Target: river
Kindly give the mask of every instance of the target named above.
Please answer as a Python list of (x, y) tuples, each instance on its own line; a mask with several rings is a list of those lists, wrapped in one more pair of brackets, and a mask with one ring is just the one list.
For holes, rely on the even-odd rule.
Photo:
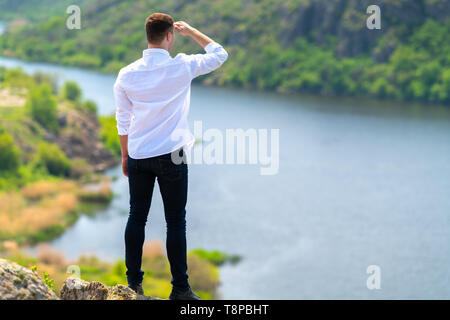
[[(450, 299), (450, 110), (444, 107), (413, 104), (283, 95), (194, 85), (192, 89), (190, 121), (202, 120), (204, 130), (211, 128), (276, 128), (280, 129), (280, 167), (277, 175), (261, 175), (257, 165), (190, 165), (187, 213), (188, 248), (216, 249), (244, 257), (239, 264), (220, 267), (222, 298), (230, 299)], [(109, 207), (93, 216), (83, 216), (60, 237), (49, 243), (72, 259), (87, 251), (109, 261), (123, 257), (123, 233), (128, 211), (128, 187), (126, 179), (117, 167), (107, 171), (108, 175), (118, 178), (111, 184), (116, 196)], [(97, 102), (101, 115), (114, 113), (112, 87), (116, 76), (42, 63), (32, 63), (0, 57), (0, 66), (21, 67), (27, 72), (39, 71), (56, 73), (61, 81), (68, 79), (77, 81), (83, 90), (84, 96)], [(146, 233), (147, 240), (165, 239), (165, 225), (161, 198), (156, 185)], [(378, 265), (381, 271), (381, 290), (369, 290), (366, 285), (368, 265)]]

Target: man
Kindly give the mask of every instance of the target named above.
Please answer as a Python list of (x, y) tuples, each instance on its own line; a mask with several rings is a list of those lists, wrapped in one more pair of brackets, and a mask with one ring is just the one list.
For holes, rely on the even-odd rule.
[[(172, 276), (172, 290), (169, 299), (200, 300), (192, 291), (188, 281), (187, 262), (185, 206), (187, 201), (188, 171), (186, 161), (172, 161), (172, 159), (185, 159), (185, 152), (193, 146), (194, 138), (190, 131), (187, 118), (190, 104), (190, 83), (195, 77), (212, 72), (223, 64), (228, 56), (224, 48), (204, 34), (182, 21), (175, 22), (170, 15), (155, 12), (146, 19), (146, 27), (148, 49), (143, 51), (143, 57), (120, 71), (114, 87), (117, 127), (121, 145), (123, 174), (128, 177), (130, 194), (130, 211), (125, 231), (125, 252), (128, 286), (139, 294), (143, 294), (142, 283), (144, 273), (141, 269), (142, 249), (145, 237), (145, 226), (151, 202), (155, 179), (157, 179), (163, 200), (167, 231), (166, 248)], [(168, 54), (175, 40), (175, 29), (181, 36), (189, 36), (205, 49), (206, 53), (189, 55), (180, 53), (173, 58)]]

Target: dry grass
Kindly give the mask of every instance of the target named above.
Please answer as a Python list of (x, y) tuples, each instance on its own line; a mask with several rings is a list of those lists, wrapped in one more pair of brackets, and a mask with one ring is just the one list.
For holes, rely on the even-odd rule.
[(112, 191), (110, 185), (110, 181), (104, 181), (97, 183), (93, 183), (85, 185), (78, 190), (78, 196), (82, 201), (87, 202), (109, 202), (113, 196)]
[(26, 89), (15, 90), (8, 88), (1, 89), (0, 87), (0, 107), (21, 107), (25, 105), (26, 100), (25, 96), (27, 91)]
[(161, 256), (165, 256), (165, 247), (163, 243), (161, 241), (157, 240), (153, 240), (151, 241), (147, 241), (144, 243), (143, 250), (143, 258), (150, 258), (150, 259)]
[(0, 252), (4, 253), (8, 255), (11, 255), (20, 251), (20, 248), (17, 242), (9, 240), (6, 240), (0, 243)]
[(113, 195), (110, 188), (109, 181), (95, 184), (95, 188), (91, 188), (77, 184), (74, 180), (46, 180), (33, 183), (24, 187), (19, 191), (10, 191), (0, 192), (0, 239), (12, 239), (20, 242), (35, 241), (44, 241), (58, 234), (74, 220), (80, 202), (89, 202), (106, 203), (110, 201)]
[(60, 192), (73, 192), (77, 189), (76, 184), (72, 181), (57, 181), (59, 182), (51, 181), (38, 181), (23, 188), (21, 192), (24, 197), (31, 200), (38, 200), (46, 196), (50, 196)]
[(12, 237), (24, 234), (29, 234), (36, 233), (48, 227), (60, 224), (64, 224), (67, 213), (72, 212), (76, 209), (78, 201), (75, 192), (76, 186), (73, 182), (67, 181), (43, 181), (32, 184), (26, 187), (19, 192), (8, 192), (0, 194), (0, 234)]
[(60, 267), (65, 267), (67, 264), (64, 254), (62, 251), (52, 248), (50, 245), (46, 244), (42, 244), (38, 246), (38, 255), (37, 257), (40, 262), (43, 263), (50, 265), (56, 265)]

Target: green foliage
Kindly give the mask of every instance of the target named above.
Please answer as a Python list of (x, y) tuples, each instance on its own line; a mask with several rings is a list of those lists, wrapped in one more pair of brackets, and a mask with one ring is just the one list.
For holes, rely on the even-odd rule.
[(3, 82), (5, 79), (7, 69), (5, 67), (1, 66), (0, 67), (0, 82)]
[[(42, 278), (44, 282), (51, 290), (56, 292), (55, 282), (56, 281), (52, 279), (48, 273), (44, 271)], [(37, 266), (36, 265), (32, 265), (30, 268), (30, 270), (37, 272), (38, 270)], [(30, 264), (30, 261), (20, 261), (22, 262), (21, 265), (25, 266)]]
[(103, 116), (99, 118), (101, 125), (100, 138), (101, 140), (109, 151), (118, 158), (121, 156), (121, 148), (116, 126), (116, 120), (114, 116)]
[(228, 256), (224, 253), (217, 250), (209, 251), (208, 251), (204, 249), (195, 249), (191, 251), (200, 257), (209, 261), (215, 265), (220, 265), (227, 261)]
[(2, 132), (0, 127), (0, 174), (5, 172), (12, 173), (16, 172), (19, 167), (20, 163), (20, 150), (15, 144), (12, 137), (6, 132)]
[[(326, 13), (318, 16), (328, 20), (311, 22), (316, 15), (315, 1), (301, 0), (265, 0), (244, 2), (236, 0), (218, 1), (201, 0), (181, 4), (176, 0), (168, 0), (163, 3), (155, 0), (126, 0), (122, 1), (100, 0), (93, 2), (83, 1), (83, 28), (74, 32), (65, 28), (65, 18), (57, 14), (55, 18), (39, 19), (50, 0), (46, 0), (40, 4), (36, 4), (36, 13), (26, 9), (25, 5), (14, 4), (9, 11), (17, 15), (20, 11), (34, 21), (44, 21), (0, 36), (0, 53), (5, 50), (23, 59), (45, 61), (115, 73), (122, 67), (139, 58), (146, 45), (143, 22), (153, 6), (164, 12), (170, 12), (176, 20), (185, 20), (188, 16), (189, 23), (211, 35), (215, 40), (223, 44), (229, 53), (229, 59), (219, 71), (200, 77), (194, 81), (230, 86), (289, 92), (302, 92), (327, 95), (345, 95), (422, 101), (450, 104), (447, 75), (450, 65), (450, 18), (438, 18), (443, 1), (424, 1), (424, 7), (436, 6), (432, 13), (426, 10), (413, 19), (408, 15), (400, 16), (401, 12), (415, 12), (411, 1), (387, 2), (383, 20), (389, 26), (388, 30), (368, 36), (365, 29), (365, 7), (354, 0), (338, 11), (331, 4), (329, 11), (335, 11), (334, 17)], [(200, 51), (198, 45), (186, 37), (177, 36), (172, 52), (173, 57), (178, 51), (193, 53)], [(358, 52), (343, 54), (339, 52), (347, 42)], [(387, 48), (389, 52), (380, 62), (375, 57)], [(323, 27), (336, 23), (336, 28), (324, 32)], [(307, 19), (299, 20), (305, 11)], [(22, 1), (29, 4), (37, 0)]]
[(34, 161), (35, 166), (42, 166), (46, 169), (49, 174), (56, 176), (69, 176), (71, 168), (71, 164), (69, 160), (63, 151), (56, 145), (44, 142), (41, 142), (38, 147), (36, 155)]
[(76, 82), (72, 81), (66, 81), (61, 91), (63, 99), (65, 99), (71, 101), (78, 101), (81, 97), (82, 92), (80, 88)]
[(33, 79), (20, 68), (14, 68), (12, 69), (8, 69), (4, 74), (4, 85), (9, 87), (16, 88), (28, 88), (33, 87), (34, 83)]
[(217, 250), (208, 251), (204, 249), (195, 249), (190, 251), (192, 252), (192, 253), (208, 261), (217, 266), (219, 266), (227, 262), (229, 262), (233, 264), (239, 262), (242, 258), (238, 255), (229, 255), (225, 253), (221, 252)]
[(46, 73), (43, 73), (38, 71), (32, 75), (34, 82), (39, 85), (45, 84), (46, 83), (50, 85), (52, 89), (52, 94), (57, 94), (58, 92), (58, 86), (57, 77), (54, 75)]
[(90, 100), (87, 100), (85, 101), (79, 105), (79, 109), (89, 113), (93, 113), (96, 114), (98, 110), (96, 103)]
[(54, 291), (56, 290), (55, 285), (55, 281), (49, 277), (51, 276), (46, 272), (44, 272), (43, 277), (44, 283), (53, 291)]
[(0, 20), (10, 20), (19, 16), (28, 20), (35, 21), (42, 21), (48, 19), (48, 15), (57, 15), (65, 11), (68, 6), (72, 4), (81, 5), (88, 1), (86, 0), (33, 0), (22, 1), (12, 0), (0, 0)]
[(59, 128), (57, 118), (57, 107), (56, 100), (52, 93), (50, 85), (46, 83), (35, 87), (30, 90), (27, 98), (26, 107), (32, 118), (44, 127), (55, 132), (57, 132)]

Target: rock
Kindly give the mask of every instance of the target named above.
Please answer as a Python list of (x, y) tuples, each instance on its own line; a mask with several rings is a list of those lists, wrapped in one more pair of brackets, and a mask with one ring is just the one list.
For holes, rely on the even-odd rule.
[(92, 113), (88, 113), (68, 108), (59, 111), (58, 118), (60, 129), (58, 133), (48, 132), (44, 134), (45, 140), (56, 144), (62, 149), (69, 159), (76, 159), (74, 158), (84, 159), (92, 170), (99, 172), (115, 166), (120, 163), (105, 147), (99, 138), (100, 124), (96, 115)]
[(89, 282), (76, 278), (69, 278), (64, 283), (60, 296), (64, 300), (159, 300), (159, 299), (146, 296), (137, 295), (135, 292), (126, 286), (120, 284), (110, 287), (107, 286), (97, 281)]
[(64, 283), (60, 295), (61, 299), (66, 300), (106, 300), (108, 293), (108, 287), (101, 283), (96, 281), (92, 282), (88, 282), (77, 278), (68, 278)]
[(136, 300), (138, 296), (134, 291), (127, 287), (121, 284), (111, 287), (108, 293), (107, 300)]
[(0, 300), (57, 300), (58, 298), (54, 292), (48, 287), (40, 276), (36, 272), (4, 259), (0, 259)]
[(73, 277), (66, 279), (60, 293), (60, 298), (47, 286), (42, 278), (38, 275), (36, 271), (23, 267), (13, 262), (4, 259), (0, 259), (0, 300), (101, 300), (162, 300), (160, 299), (136, 294), (135, 292), (126, 286), (120, 284), (109, 287), (98, 281), (89, 282)]

